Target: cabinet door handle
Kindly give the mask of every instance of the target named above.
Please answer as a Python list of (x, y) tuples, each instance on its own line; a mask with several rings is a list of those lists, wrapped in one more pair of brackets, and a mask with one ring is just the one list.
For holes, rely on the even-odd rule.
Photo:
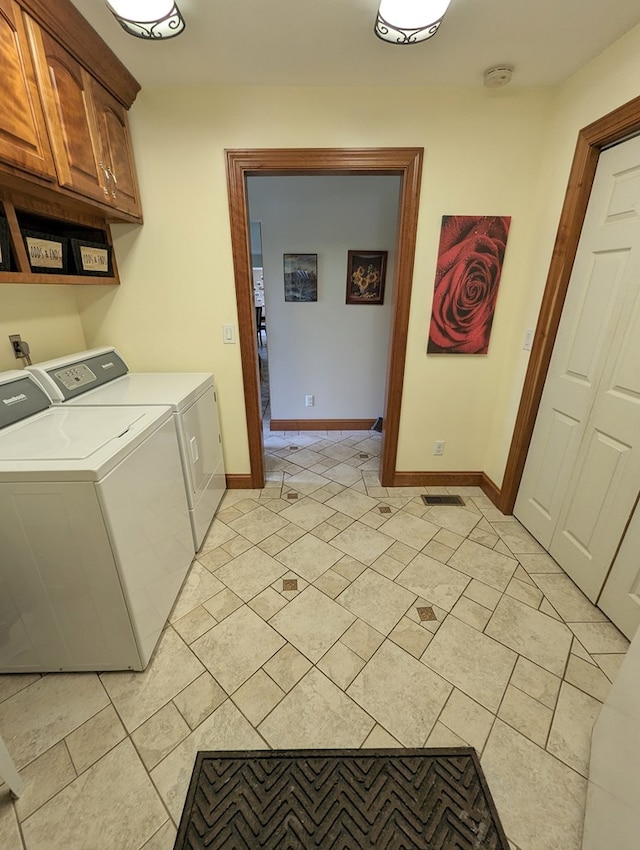
[(109, 175), (109, 171), (102, 161), (100, 161), (99, 166), (103, 172), (105, 176), (105, 185), (103, 189), (105, 196), (109, 197), (109, 182), (110, 178)]
[(117, 196), (118, 186), (118, 182), (116, 176), (110, 167), (108, 167), (107, 170), (110, 177), (112, 178), (114, 186), (111, 193), (114, 200)]

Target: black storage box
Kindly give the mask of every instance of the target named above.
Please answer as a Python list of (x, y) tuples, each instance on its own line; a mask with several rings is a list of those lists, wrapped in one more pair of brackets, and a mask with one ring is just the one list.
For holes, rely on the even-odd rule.
[(98, 276), (109, 277), (113, 276), (111, 246), (106, 244), (79, 238), (70, 238), (70, 242), (75, 271), (79, 275)]
[(69, 273), (68, 246), (68, 238), (60, 236), (26, 229), (22, 229), (23, 236), (32, 272), (36, 273), (55, 274), (60, 275)]

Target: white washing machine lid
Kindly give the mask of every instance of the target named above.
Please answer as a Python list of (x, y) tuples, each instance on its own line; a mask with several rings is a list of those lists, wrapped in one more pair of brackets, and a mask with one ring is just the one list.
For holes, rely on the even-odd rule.
[(49, 408), (0, 431), (0, 480), (98, 480), (103, 477), (172, 415), (169, 406), (137, 407), (89, 407), (75, 408), (57, 406)]
[(105, 405), (169, 405), (178, 413), (187, 408), (209, 387), (213, 385), (212, 373), (160, 372), (131, 373), (125, 361), (115, 348), (105, 346), (29, 366), (28, 371), (35, 376), (54, 404), (74, 404), (82, 406)]
[(188, 407), (213, 384), (213, 375), (209, 373), (129, 373), (102, 387), (96, 388), (65, 403), (73, 406), (106, 405), (114, 406), (123, 405), (168, 405), (176, 412), (180, 412)]

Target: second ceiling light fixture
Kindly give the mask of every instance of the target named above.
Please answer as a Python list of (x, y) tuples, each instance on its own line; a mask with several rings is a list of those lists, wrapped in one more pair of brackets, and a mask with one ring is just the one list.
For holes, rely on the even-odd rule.
[(417, 43), (431, 38), (437, 31), (451, 0), (381, 0), (374, 31), (378, 37), (391, 43), (404, 45)]

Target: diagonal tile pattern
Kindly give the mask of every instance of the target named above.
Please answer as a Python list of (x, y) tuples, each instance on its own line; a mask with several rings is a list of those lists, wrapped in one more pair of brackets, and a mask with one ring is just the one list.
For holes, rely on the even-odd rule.
[[(629, 644), (590, 602), (514, 518), (504, 517), (477, 487), (429, 488), (434, 493), (461, 495), (464, 506), (427, 508), (420, 498), (427, 488), (382, 488), (377, 475), (381, 438), (374, 432), (266, 432), (265, 436), (267, 480), (264, 490), (228, 491), (177, 602), (158, 649), (145, 673), (0, 676), (0, 733), (28, 781), (28, 792), (15, 804), (0, 784), (0, 850), (65, 850), (82, 845), (100, 850), (171, 850), (197, 750), (320, 747), (473, 746), (478, 750), (511, 845), (518, 850), (578, 850), (580, 845), (591, 727)], [(69, 814), (77, 799), (83, 799), (83, 817)], [(434, 618), (422, 619), (418, 611), (432, 610)]]

